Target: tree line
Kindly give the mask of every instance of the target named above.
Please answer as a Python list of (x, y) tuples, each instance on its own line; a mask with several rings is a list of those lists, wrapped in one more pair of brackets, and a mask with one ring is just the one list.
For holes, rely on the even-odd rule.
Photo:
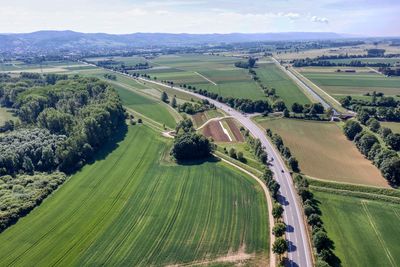
[(366, 96), (370, 96), (372, 98), (370, 100), (360, 99), (355, 99), (350, 96), (346, 96), (340, 100), (342, 106), (351, 110), (355, 111), (359, 114), (358, 118), (363, 121), (366, 121), (370, 118), (374, 118), (380, 121), (393, 121), (397, 122), (400, 121), (400, 102), (393, 97), (389, 96), (384, 96), (384, 94), (379, 92), (374, 92), (371, 94), (367, 93)]
[(390, 147), (385, 147), (381, 145), (377, 137), (373, 134), (365, 130), (360, 124), (360, 123), (354, 120), (349, 120), (344, 124), (343, 130), (348, 139), (354, 142), (359, 150), (365, 157), (373, 162), (373, 164), (379, 168), (384, 178), (388, 180), (389, 183), (393, 185), (400, 185), (400, 158), (397, 152), (389, 145), (393, 143), (397, 150), (400, 146), (400, 135), (391, 133), (390, 129), (384, 127), (379, 130), (379, 127), (374, 126), (376, 123), (370, 120), (368, 124), (371, 130), (379, 132), (381, 136)]
[(297, 59), (292, 61), (292, 65), (295, 67), (307, 67), (311, 66), (332, 67), (367, 67), (365, 66), (371, 67), (389, 68), (391, 65), (390, 63), (379, 63), (363, 62), (359, 60), (353, 60), (347, 63), (345, 62), (334, 62), (327, 60), (318, 60), (306, 58), (307, 59)]
[(273, 133), (271, 129), (266, 129), (266, 133), (269, 138), (270, 138), (277, 149), (287, 162), (287, 163), (293, 172), (300, 172), (299, 164), (297, 160), (292, 154), (289, 148), (290, 147), (285, 146), (283, 140), (279, 134)]
[(301, 200), (305, 216), (306, 216), (308, 225), (311, 231), (312, 244), (315, 250), (317, 260), (316, 262), (316, 266), (340, 266), (340, 259), (335, 255), (333, 251), (334, 245), (332, 240), (328, 236), (323, 224), (321, 217), (321, 212), (318, 206), (318, 201), (314, 197), (312, 193), (309, 189), (309, 184), (306, 178), (300, 175), (296, 175), (294, 182), (296, 190)]
[[(22, 124), (22, 129), (5, 135), (1, 139), (1, 143), (7, 146), (12, 138), (19, 141), (7, 149), (7, 153), (0, 156), (0, 170), (5, 174), (13, 174), (30, 170), (35, 171), (51, 171), (57, 169), (66, 172), (71, 172), (82, 166), (114, 133), (118, 129), (124, 124), (125, 113), (118, 95), (109, 85), (94, 78), (87, 78), (76, 77), (66, 80), (61, 80), (53, 85), (46, 82), (44, 86), (26, 87), (17, 93), (9, 103), (15, 110)], [(41, 160), (42, 153), (51, 158)], [(22, 138), (22, 135), (30, 136), (30, 139)], [(46, 140), (58, 140), (48, 144)], [(21, 149), (26, 147), (25, 153), (21, 154)], [(11, 92), (13, 87), (5, 86), (6, 90), (11, 88)], [(3, 94), (4, 98), (9, 94)]]
[(283, 261), (282, 256), (284, 253), (288, 251), (288, 243), (284, 236), (287, 228), (285, 223), (282, 217), (284, 210), (283, 206), (279, 202), (279, 192), (280, 186), (278, 182), (273, 178), (273, 174), (268, 165), (268, 155), (263, 146), (260, 140), (251, 136), (249, 130), (247, 130), (243, 127), (241, 127), (240, 130), (245, 138), (246, 142), (251, 148), (252, 152), (257, 158), (265, 167), (263, 175), (261, 177), (267, 188), (270, 193), (273, 200), (272, 215), (274, 219), (274, 225), (272, 231), (276, 238), (273, 244), (272, 249), (273, 253), (277, 254), (279, 258), (280, 264)]

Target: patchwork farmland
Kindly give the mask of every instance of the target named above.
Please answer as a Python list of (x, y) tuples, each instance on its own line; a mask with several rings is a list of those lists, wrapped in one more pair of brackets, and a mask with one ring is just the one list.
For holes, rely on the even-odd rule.
[(263, 93), (256, 83), (252, 80), (250, 75), (248, 74), (248, 70), (237, 68), (233, 64), (240, 59), (231, 57), (200, 55), (176, 55), (172, 56), (164, 56), (158, 57), (150, 61), (155, 68), (139, 72), (148, 74), (152, 77), (157, 77), (157, 80), (168, 80), (172, 81), (177, 85), (181, 85), (186, 84), (217, 93), (223, 96), (230, 96), (240, 98), (247, 98), (255, 100), (260, 99), (266, 99)]
[(221, 162), (207, 162), (188, 165), (176, 165), (168, 161), (167, 155), (170, 143), (145, 126), (138, 125), (130, 128), (123, 140), (119, 142), (116, 149), (107, 155), (108, 151), (104, 151), (97, 161), (85, 167), (33, 212), (0, 235), (0, 254), (2, 265), (129, 265), (158, 265), (199, 263), (206, 262), (213, 264), (239, 260), (254, 265), (268, 257), (268, 230), (267, 209), (263, 192), (256, 182)]
[(381, 92), (389, 96), (395, 96), (399, 94), (400, 90), (400, 78), (396, 77), (386, 77), (381, 74), (379, 74), (368, 68), (362, 68), (360, 69), (348, 67), (344, 68), (343, 67), (339, 69), (353, 69), (357, 72), (336, 72), (337, 68), (329, 68), (328, 70), (324, 68), (300, 68), (301, 74), (314, 83), (329, 94), (338, 99), (344, 95), (360, 96), (366, 93), (371, 93), (374, 91)]

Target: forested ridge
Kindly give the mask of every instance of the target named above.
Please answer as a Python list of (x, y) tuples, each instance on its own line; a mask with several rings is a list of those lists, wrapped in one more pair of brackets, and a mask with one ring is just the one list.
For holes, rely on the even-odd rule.
[(6, 75), (0, 75), (0, 102), (2, 106), (13, 108), (18, 116), (20, 123), (10, 130), (0, 136), (0, 231), (18, 218), (36, 206), (40, 201), (65, 180), (65, 175), (78, 169), (94, 156), (95, 152), (125, 125), (125, 113), (118, 95), (110, 85), (95, 78), (85, 78), (77, 76), (70, 78), (64, 75), (24, 73), (17, 77)]

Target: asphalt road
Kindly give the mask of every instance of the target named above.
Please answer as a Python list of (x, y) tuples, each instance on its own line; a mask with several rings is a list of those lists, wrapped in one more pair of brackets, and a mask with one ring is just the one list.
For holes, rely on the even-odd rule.
[(305, 225), (302, 214), (302, 208), (297, 197), (297, 194), (293, 185), (291, 176), (280, 155), (269, 141), (266, 136), (265, 132), (254, 123), (248, 116), (237, 111), (228, 106), (210, 98), (188, 91), (178, 87), (172, 87), (159, 82), (140, 78), (142, 80), (149, 83), (152, 83), (167, 87), (193, 95), (201, 99), (206, 99), (217, 107), (236, 119), (245, 127), (250, 131), (250, 133), (261, 141), (265, 150), (268, 154), (270, 160), (273, 159), (270, 167), (274, 174), (275, 179), (280, 183), (280, 202), (284, 208), (284, 212), (283, 217), (287, 227), (286, 237), (289, 244), (289, 248), (288, 257), (289, 261), (288, 266), (296, 266), (305, 267), (312, 266), (311, 253), (310, 247), (308, 241)]
[(306, 91), (308, 91), (311, 96), (318, 102), (322, 104), (322, 105), (325, 109), (332, 108), (333, 112), (334, 117), (335, 116), (339, 115), (339, 114), (333, 107), (317, 94), (314, 90), (288, 70), (283, 66), (273, 57), (271, 57), (275, 64), (292, 79), (295, 83)]
[[(270, 169), (274, 173), (274, 177), (280, 185), (280, 195), (279, 202), (283, 205), (284, 209), (283, 218), (287, 226), (286, 237), (289, 247), (287, 266), (294, 267), (312, 267), (311, 251), (307, 236), (306, 228), (302, 213), (302, 207), (297, 197), (297, 193), (294, 187), (291, 176), (280, 155), (266, 137), (264, 131), (253, 122), (248, 115), (239, 112), (224, 104), (205, 96), (188, 91), (178, 87), (169, 86), (159, 82), (142, 78), (138, 78), (142, 81), (159, 85), (170, 88), (195, 96), (201, 99), (206, 99), (217, 107), (236, 119), (245, 127), (249, 130), (252, 135), (260, 140), (271, 161)], [(118, 73), (131, 78), (133, 76), (119, 72)], [(95, 64), (84, 63), (97, 67)]]

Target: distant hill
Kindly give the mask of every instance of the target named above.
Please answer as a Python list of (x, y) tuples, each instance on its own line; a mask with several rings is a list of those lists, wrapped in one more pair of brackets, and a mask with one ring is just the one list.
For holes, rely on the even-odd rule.
[(37, 31), (39, 32), (16, 34), (0, 34), (0, 51), (5, 52), (17, 52), (20, 50), (28, 51), (51, 50), (82, 48), (90, 49), (93, 48), (102, 48), (106, 49), (113, 48), (141, 47), (156, 46), (178, 46), (206, 44), (214, 44), (244, 42), (265, 41), (304, 40), (321, 40), (346, 38), (350, 36), (335, 33), (319, 32), (298, 32), (276, 33), (265, 33), (245, 34), (241, 33), (221, 34), (181, 34), (159, 33), (144, 33), (122, 34), (90, 33), (83, 33), (71, 31)]

